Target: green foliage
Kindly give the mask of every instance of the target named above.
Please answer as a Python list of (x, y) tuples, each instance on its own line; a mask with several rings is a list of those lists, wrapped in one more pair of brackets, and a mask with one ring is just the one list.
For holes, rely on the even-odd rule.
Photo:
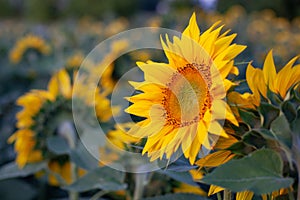
[(250, 126), (252, 128), (256, 128), (260, 127), (261, 121), (260, 117), (256, 115), (258, 114), (254, 112), (252, 112), (249, 110), (244, 110), (240, 109), (239, 112), (241, 119), (242, 117), (243, 122), (244, 122)]
[(281, 115), (275, 119), (272, 123), (270, 129), (274, 136), (277, 140), (285, 145), (290, 148), (292, 147), (292, 137), (290, 127), (288, 122), (285, 116), (283, 115)]
[(173, 179), (187, 184), (196, 186), (198, 184), (196, 183), (195, 183), (190, 173), (188, 172), (177, 172), (169, 170), (160, 170), (159, 173), (162, 174), (167, 175), (169, 177), (173, 178)]
[(46, 139), (47, 147), (49, 150), (57, 155), (61, 155), (68, 154), (71, 150), (66, 140), (60, 136), (51, 136), (53, 137), (49, 137)]
[(34, 164), (28, 164), (21, 169), (17, 166), (15, 162), (12, 162), (5, 165), (0, 168), (0, 180), (13, 178), (20, 177), (25, 177), (33, 174), (46, 168), (47, 166), (47, 162), (45, 161), (46, 162), (42, 162)]
[(261, 115), (262, 115), (263, 121), (263, 127), (268, 128), (269, 128), (272, 121), (279, 115), (280, 111), (277, 107), (272, 105), (273, 104), (264, 103), (266, 102), (261, 102), (261, 103), (258, 109)]
[(64, 189), (73, 191), (82, 192), (91, 190), (95, 189), (99, 189), (109, 191), (114, 191), (121, 190), (126, 188), (126, 184), (124, 184), (125, 173), (118, 171), (108, 167), (102, 167), (90, 171), (84, 176), (79, 179), (74, 183), (68, 186), (64, 187)]
[(232, 160), (217, 168), (211, 173), (205, 176), (202, 180), (204, 183), (216, 185), (229, 189), (236, 192), (247, 190), (252, 191), (256, 194), (263, 194), (272, 192), (281, 188), (286, 188), (290, 186), (293, 182), (293, 178), (287, 178), (282, 176), (283, 166), (283, 162), (279, 154), (272, 150), (266, 149), (261, 149), (263, 150), (258, 150), (246, 157), (241, 159), (236, 160)]

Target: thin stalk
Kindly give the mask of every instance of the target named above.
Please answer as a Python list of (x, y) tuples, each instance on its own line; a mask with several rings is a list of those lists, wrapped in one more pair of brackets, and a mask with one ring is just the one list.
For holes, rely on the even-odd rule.
[(96, 194), (92, 196), (90, 200), (97, 200), (104, 195), (110, 192), (108, 191), (102, 191), (104, 190), (97, 192)]
[(133, 200), (140, 200), (142, 198), (144, 190), (144, 187), (147, 180), (147, 174), (145, 173), (136, 173), (135, 176), (135, 185), (133, 197)]
[(222, 197), (220, 192), (218, 192), (217, 195), (217, 200), (222, 200)]
[(293, 192), (290, 188), (288, 194), (289, 197), (289, 200), (295, 200)]
[(231, 191), (227, 189), (224, 189), (224, 195), (223, 200), (231, 200)]
[[(58, 134), (65, 138), (67, 141), (71, 149), (75, 149), (76, 147), (77, 140), (76, 131), (73, 126), (72, 122), (68, 121), (64, 121), (60, 126), (58, 132)], [(76, 182), (76, 181), (78, 178), (78, 167), (75, 165), (76, 164), (71, 162), (71, 178), (72, 182)], [(79, 193), (76, 191), (69, 191), (69, 199), (72, 200), (79, 200)]]
[[(76, 165), (73, 163), (71, 163), (71, 171), (72, 181), (74, 182), (76, 181), (78, 177), (78, 172), (77, 174), (78, 169)], [(79, 200), (79, 193), (76, 191), (69, 191), (69, 196), (70, 200)]]

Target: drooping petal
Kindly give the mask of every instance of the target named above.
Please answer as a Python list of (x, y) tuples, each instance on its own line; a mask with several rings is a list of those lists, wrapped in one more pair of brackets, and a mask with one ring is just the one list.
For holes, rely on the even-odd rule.
[(272, 50), (267, 54), (264, 64), (263, 69), (263, 73), (265, 84), (269, 87), (271, 91), (275, 91), (274, 84), (274, 82), (276, 78), (277, 73), (276, 72), (276, 68), (274, 62)]

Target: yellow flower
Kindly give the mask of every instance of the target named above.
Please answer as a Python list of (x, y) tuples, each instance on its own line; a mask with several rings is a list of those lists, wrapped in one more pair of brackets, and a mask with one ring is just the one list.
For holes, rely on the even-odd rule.
[[(55, 160), (51, 160), (48, 164), (49, 169), (51, 170), (51, 174), (49, 174), (48, 179), (50, 184), (56, 186), (67, 184), (71, 184), (73, 182), (72, 178), (71, 169), (71, 163), (68, 161), (61, 163), (60, 162)], [(83, 176), (86, 172), (86, 171), (80, 168), (77, 171), (77, 172), (79, 176)], [(61, 176), (61, 180), (57, 177)]]
[(187, 193), (196, 194), (202, 196), (207, 196), (207, 193), (199, 187), (191, 185), (184, 183), (180, 183), (179, 187), (172, 188), (174, 189), (172, 190), (176, 193)]
[[(8, 139), (9, 144), (15, 142), (14, 147), (17, 154), (16, 162), (21, 169), (23, 167), (28, 163), (38, 162), (50, 158), (49, 167), (53, 172), (61, 175), (65, 182), (69, 183), (71, 182), (69, 158), (65, 158), (62, 162), (57, 163), (56, 160), (61, 158), (61, 156), (56, 156), (50, 153), (46, 145), (45, 146), (47, 138), (58, 134), (56, 130), (66, 121), (72, 121), (72, 94), (74, 98), (81, 100), (84, 105), (88, 107), (95, 105), (95, 109), (100, 122), (109, 120), (112, 115), (112, 110), (110, 107), (109, 100), (102, 95), (99, 88), (96, 89), (90, 97), (84, 98), (83, 94), (87, 91), (86, 85), (80, 86), (82, 93), (73, 94), (73, 87), (72, 80), (66, 70), (62, 69), (53, 75), (48, 84), (48, 90), (33, 90), (17, 99), (17, 105), (24, 107), (16, 116), (17, 118), (17, 126), (18, 130)], [(55, 185), (59, 182), (55, 177), (50, 175), (49, 179), (50, 183)], [(74, 135), (61, 135), (69, 142), (73, 139)], [(92, 103), (95, 99), (95, 104)]]
[(71, 69), (73, 68), (78, 69), (83, 61), (84, 59), (84, 58), (83, 54), (79, 52), (80, 53), (77, 53), (69, 57), (66, 62), (66, 68), (70, 68)]
[[(254, 193), (251, 191), (241, 191), (236, 193), (236, 200), (252, 200)], [(270, 194), (271, 195), (271, 199), (276, 199), (276, 197), (277, 197), (284, 194), (288, 194), (290, 189), (291, 191), (292, 189), (290, 188), (282, 188), (281, 190), (275, 191)], [(224, 188), (218, 186), (212, 185), (211, 184), (208, 194), (208, 196), (215, 194), (224, 190)], [(268, 196), (269, 196), (268, 194), (265, 194), (261, 195), (262, 199), (265, 200), (269, 199)]]
[(143, 150), (143, 154), (147, 152), (151, 160), (160, 159), (166, 154), (167, 160), (181, 147), (185, 157), (193, 164), (202, 146), (210, 150), (215, 142), (215, 137), (221, 136), (228, 137), (218, 121), (226, 119), (238, 126), (238, 124), (227, 103), (223, 100), (226, 95), (226, 91), (234, 84), (225, 78), (231, 73), (238, 74), (238, 70), (234, 65), (233, 59), (246, 48), (242, 45), (230, 44), (237, 34), (227, 35), (228, 31), (222, 34), (220, 32), (223, 26), (216, 28), (218, 22), (201, 34), (197, 24), (195, 14), (193, 14), (190, 20), (188, 27), (185, 29), (181, 38), (174, 37), (172, 44), (166, 36), (166, 43), (162, 40), (162, 45), (169, 62), (168, 64), (149, 61), (146, 63), (137, 62), (138, 66), (144, 73), (145, 81), (140, 83), (135, 82), (131, 82), (135, 89), (144, 92), (128, 98), (129, 101), (133, 103), (126, 111), (131, 114), (147, 118), (136, 124), (128, 133), (138, 137), (147, 137), (147, 141)]
[(283, 100), (287, 97), (287, 93), (292, 86), (295, 86), (295, 84), (299, 84), (300, 76), (300, 64), (293, 66), (298, 58), (298, 56), (292, 59), (277, 73), (273, 58), (272, 51), (270, 51), (267, 55), (262, 69), (254, 68), (251, 63), (248, 65), (246, 73), (246, 79), (249, 86), (253, 94), (253, 104), (257, 106), (260, 104), (260, 98), (261, 94), (264, 98), (267, 98), (267, 93), (268, 89), (274, 93), (278, 94)]
[[(244, 191), (240, 192), (237, 192), (236, 195), (236, 200), (251, 200), (254, 194), (253, 192), (249, 191)], [(208, 194), (208, 196), (210, 196), (219, 192), (223, 191), (225, 189), (223, 188), (218, 186), (212, 185), (211, 184)]]
[(41, 37), (33, 35), (28, 35), (17, 41), (17, 42), (11, 51), (9, 55), (10, 61), (15, 64), (19, 63), (21, 60), (23, 56), (28, 49), (34, 49), (44, 55), (48, 55), (49, 54), (51, 50), (50, 47)]

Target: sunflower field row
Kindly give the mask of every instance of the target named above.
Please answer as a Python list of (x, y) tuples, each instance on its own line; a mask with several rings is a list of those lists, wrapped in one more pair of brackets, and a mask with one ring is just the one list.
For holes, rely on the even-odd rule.
[(300, 199), (300, 53), (300, 17), (289, 20), (278, 16), (270, 9), (249, 14), (240, 6), (233, 6), (224, 14), (212, 12), (182, 10), (158, 15), (140, 14), (132, 18), (105, 19), (101, 21), (86, 17), (79, 20), (68, 20), (44, 23), (36, 23), (12, 19), (0, 20), (0, 66), (0, 95), (0, 199), (104, 199), (129, 200), (192, 199), (243, 200)]

